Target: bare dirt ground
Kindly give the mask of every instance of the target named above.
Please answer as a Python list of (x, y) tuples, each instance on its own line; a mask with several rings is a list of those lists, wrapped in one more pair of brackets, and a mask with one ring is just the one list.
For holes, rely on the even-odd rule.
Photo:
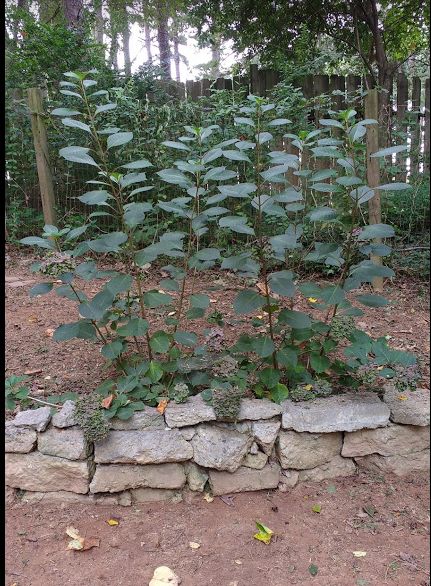
[[(61, 586), (69, 584), (124, 586), (146, 586), (157, 566), (168, 565), (181, 577), (183, 586), (315, 586), (429, 586), (429, 481), (423, 474), (401, 479), (360, 473), (359, 477), (299, 485), (286, 493), (252, 493), (236, 495), (229, 506), (219, 498), (208, 504), (200, 494), (190, 502), (176, 504), (156, 503), (125, 508), (113, 506), (44, 503), (27, 505), (16, 499), (8, 499), (6, 527), (6, 586)], [(63, 343), (53, 341), (52, 332), (59, 324), (77, 320), (77, 304), (52, 294), (30, 300), (27, 290), (39, 280), (29, 269), (34, 257), (9, 248), (6, 268), (6, 376), (31, 372), (32, 387), (41, 397), (71, 391), (87, 393), (109, 375), (103, 359), (94, 343), (80, 340)], [(385, 295), (393, 302), (385, 309), (366, 308), (360, 325), (374, 336), (390, 335), (392, 346), (417, 353), (421, 363), (424, 387), (428, 387), (429, 363), (429, 302), (425, 285), (398, 281), (394, 284), (386, 283)], [(229, 275), (213, 273), (199, 281), (199, 291), (208, 293), (213, 301), (212, 310), (223, 313), (226, 339), (250, 328), (250, 317), (238, 319), (229, 312), (239, 280)], [(83, 537), (99, 537), (101, 546), (82, 552), (67, 551), (66, 527), (75, 526)], [(270, 546), (253, 539), (256, 519), (271, 528), (275, 534)], [(148, 275), (148, 282), (156, 287), (161, 275)], [(98, 292), (92, 282), (84, 288), (89, 294)], [(119, 526), (108, 526), (107, 519), (119, 518)], [(310, 575), (309, 565), (317, 566), (317, 576)], [(321, 513), (311, 511), (314, 504), (321, 504)], [(189, 542), (200, 543), (200, 549), (190, 549)], [(157, 318), (162, 329), (164, 317), (161, 313)], [(365, 556), (355, 557), (353, 552), (366, 552)]]
[[(6, 586), (64, 586), (68, 585), (115, 586), (147, 586), (156, 566), (167, 565), (182, 579), (181, 586), (385, 586), (429, 586), (429, 506), (427, 477), (418, 475), (405, 479), (362, 475), (315, 484), (301, 484), (286, 493), (263, 492), (235, 495), (229, 507), (219, 497), (209, 504), (199, 494), (192, 502), (147, 504), (133, 507), (44, 504), (26, 505), (16, 501), (8, 506), (6, 528)], [(67, 551), (66, 527), (73, 525), (82, 536), (100, 538), (100, 546), (86, 551)], [(268, 546), (254, 539), (256, 519), (275, 531), (272, 541)], [(113, 517), (120, 521), (118, 526), (109, 526), (106, 522)], [(317, 566), (317, 576), (310, 575), (309, 565)], [(314, 504), (321, 504), (321, 513), (311, 511)], [(191, 549), (189, 542), (200, 543), (200, 549)], [(355, 557), (354, 552), (367, 552), (364, 557)]]

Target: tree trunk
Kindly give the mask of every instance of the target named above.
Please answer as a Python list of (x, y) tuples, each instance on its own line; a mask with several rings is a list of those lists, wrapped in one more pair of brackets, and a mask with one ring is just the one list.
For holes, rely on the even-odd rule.
[(180, 82), (180, 64), (179, 45), (179, 41), (178, 36), (179, 35), (175, 34), (173, 40), (174, 57), (175, 73), (175, 78), (177, 82)]
[(160, 65), (165, 79), (171, 79), (171, 54), (169, 41), (168, 20), (166, 0), (159, 0), (158, 5), (157, 28), (157, 33), (159, 49), (159, 55)]
[(109, 53), (109, 63), (110, 67), (117, 71), (118, 69), (118, 35), (117, 26), (115, 20), (115, 5), (114, 0), (109, 0), (108, 7), (109, 5), (110, 29), (109, 34), (111, 39)]
[(95, 25), (94, 34), (96, 42), (103, 45), (104, 26), (103, 13), (103, 0), (98, 0), (98, 3), (95, 2)]
[(64, 14), (68, 28), (75, 29), (80, 27), (83, 15), (83, 0), (63, 0), (63, 4)]
[(146, 23), (144, 26), (145, 44), (147, 56), (147, 60), (151, 65), (153, 58), (152, 54), (151, 41), (151, 33), (150, 28)]
[(214, 39), (211, 45), (211, 57), (212, 65), (210, 73), (210, 77), (216, 79), (220, 77), (220, 69), (221, 47), (221, 43), (219, 39)]
[[(18, 36), (20, 29), (21, 25), (21, 21), (19, 17), (16, 17), (13, 23), (13, 38), (15, 43), (19, 42), (18, 41)], [(23, 10), (27, 9), (27, 1), (25, 0), (18, 0), (17, 5), (18, 10)]]
[(124, 5), (123, 14), (123, 27), (122, 36), (123, 44), (124, 64), (124, 68), (126, 76), (131, 76), (131, 69), (130, 46), (130, 34), (128, 16), (126, 5)]

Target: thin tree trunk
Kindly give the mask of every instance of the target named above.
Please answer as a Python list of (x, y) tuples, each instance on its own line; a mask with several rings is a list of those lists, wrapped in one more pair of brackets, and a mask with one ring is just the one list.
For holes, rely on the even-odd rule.
[(94, 32), (96, 43), (103, 44), (104, 27), (103, 12), (103, 0), (99, 0), (95, 5), (95, 28)]
[(110, 27), (110, 31), (109, 31), (111, 42), (110, 41), (109, 58), (109, 64), (113, 69), (118, 70), (118, 48), (119, 50), (118, 41), (118, 33), (114, 15), (115, 13), (115, 5), (113, 0), (110, 0), (108, 4), (109, 5)]
[(165, 79), (171, 79), (171, 54), (169, 41), (168, 18), (166, 0), (159, 0), (158, 5), (157, 36), (158, 37), (159, 53), (160, 65)]
[(130, 46), (130, 32), (129, 28), (128, 15), (126, 6), (124, 6), (123, 13), (123, 17), (124, 21), (122, 35), (123, 45), (124, 63), (124, 67), (126, 76), (131, 76), (131, 69)]
[(210, 73), (211, 78), (216, 79), (220, 77), (220, 68), (221, 48), (221, 44), (219, 39), (217, 39), (212, 42), (211, 47), (211, 57), (212, 65)]
[(63, 4), (64, 14), (68, 28), (75, 29), (80, 27), (83, 15), (83, 0), (63, 0)]
[(177, 82), (180, 82), (180, 62), (179, 45), (179, 41), (178, 34), (175, 34), (173, 40), (174, 57), (175, 73), (175, 78)]
[(152, 63), (153, 58), (152, 54), (151, 41), (151, 32), (150, 28), (146, 23), (144, 26), (145, 45), (147, 56), (147, 62)]

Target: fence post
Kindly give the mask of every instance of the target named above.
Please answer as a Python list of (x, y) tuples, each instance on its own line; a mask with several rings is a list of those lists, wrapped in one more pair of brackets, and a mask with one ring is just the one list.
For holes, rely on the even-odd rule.
[(420, 114), (421, 106), (421, 79), (418, 77), (413, 77), (412, 90), (412, 99), (411, 110), (418, 113), (415, 118), (415, 122), (411, 134), (411, 151), (410, 171), (411, 175), (417, 175), (419, 172), (419, 164), (421, 157), (420, 151), (421, 147), (421, 126), (422, 126)]
[(430, 79), (428, 78), (425, 82), (425, 114), (424, 137), (424, 173), (429, 173), (430, 167)]
[(55, 199), (53, 183), (49, 161), (49, 153), (47, 135), (43, 117), (43, 109), (42, 94), (40, 88), (28, 88), (28, 103), (31, 114), (31, 122), (34, 144), (42, 205), (45, 224), (56, 225)]
[[(378, 158), (371, 158), (370, 155), (378, 150), (378, 138), (379, 134), (378, 125), (367, 125), (366, 141), (367, 161), (367, 182), (370, 188), (376, 188), (379, 184), (380, 178)], [(376, 89), (369, 90), (365, 98), (365, 118), (378, 119), (378, 94)], [(381, 223), (381, 203), (379, 191), (375, 191), (375, 195), (368, 202), (369, 220), (369, 224), (376, 224)], [(374, 291), (383, 292), (383, 277), (377, 277), (372, 280), (372, 284)], [(376, 264), (383, 264), (380, 256), (370, 255), (370, 259)], [(381, 243), (381, 238), (375, 238), (372, 243)]]
[[(408, 80), (406, 75), (399, 72), (397, 80), (397, 128), (398, 132), (406, 131), (405, 122), (405, 118), (407, 110), (408, 96)], [(402, 182), (406, 182), (407, 162), (403, 155), (398, 155), (396, 162), (397, 165), (401, 167), (401, 171), (397, 175), (397, 179)], [(412, 143), (410, 146), (410, 162), (411, 164)]]

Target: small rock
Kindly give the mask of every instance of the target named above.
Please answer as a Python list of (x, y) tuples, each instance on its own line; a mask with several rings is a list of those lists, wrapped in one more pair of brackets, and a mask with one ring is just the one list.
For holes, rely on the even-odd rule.
[(183, 437), (186, 441), (190, 441), (194, 436), (196, 432), (196, 428), (192, 426), (188, 427), (184, 427), (179, 429), (180, 432)]
[(161, 566), (156, 569), (152, 578), (148, 586), (167, 586), (165, 585), (174, 586), (179, 586), (181, 582), (180, 578), (167, 566)]
[(280, 489), (280, 485), (284, 487), (285, 487), (285, 489), (289, 488), (293, 488), (298, 483), (299, 477), (299, 471), (295, 470), (282, 470), (280, 478), (279, 490)]
[(272, 421), (254, 422), (253, 421), (252, 430), (255, 439), (262, 449), (268, 456), (270, 455), (277, 437), (281, 424), (280, 420), (270, 420)]
[(165, 463), (167, 464), (138, 466), (134, 465), (97, 465), (96, 470), (90, 485), (90, 493), (108, 492), (113, 493), (136, 488), (148, 488), (175, 489), (183, 487), (186, 481), (186, 477), (182, 465), (175, 463)]
[(155, 407), (150, 407), (146, 406), (144, 411), (137, 412), (127, 420), (123, 420), (116, 418), (110, 419), (110, 429), (117, 430), (136, 430), (159, 429), (165, 429), (166, 425), (163, 415), (159, 413)]
[(53, 427), (45, 432), (40, 434), (38, 438), (38, 449), (40, 453), (52, 456), (55, 456), (72, 460), (84, 460), (89, 455), (90, 449), (89, 443), (87, 442), (81, 429), (57, 429)]
[(250, 468), (259, 470), (263, 468), (266, 464), (268, 460), (268, 456), (262, 452), (258, 452), (257, 454), (247, 454), (242, 464), (244, 466)]
[(187, 477), (188, 487), (189, 485), (190, 490), (198, 492), (203, 492), (205, 485), (208, 480), (208, 474), (202, 469), (193, 462), (187, 462), (185, 465), (185, 469)]
[(408, 391), (399, 392), (392, 384), (388, 383), (385, 387), (385, 392), (383, 400), (390, 410), (390, 417), (393, 422), (402, 424), (420, 426), (430, 426), (430, 394), (429, 390), (423, 389), (419, 389), (415, 391)]
[(42, 407), (32, 410), (28, 410), (22, 411), (18, 413), (13, 421), (14, 425), (18, 427), (24, 427), (28, 428), (33, 429), (40, 432), (46, 429), (51, 419), (51, 411), (50, 407)]
[(160, 502), (167, 502), (176, 503), (181, 502), (182, 498), (181, 492), (169, 490), (160, 489), (144, 488), (138, 488), (131, 491), (132, 495), (133, 502), (137, 503)]
[(253, 442), (252, 446), (250, 448), (249, 453), (253, 455), (255, 455), (259, 453), (259, 448), (256, 442)]
[(264, 399), (242, 399), (238, 417), (238, 421), (245, 420), (255, 420), (270, 419), (282, 413), (282, 409), (281, 406), (271, 401)]
[(430, 445), (429, 427), (421, 426), (404, 425), (390, 424), (389, 426), (372, 430), (361, 430), (354, 432), (344, 434), (344, 439), (342, 451), (342, 456), (347, 457), (359, 457), (369, 455), (375, 453), (385, 456), (403, 455), (415, 452), (419, 452), (426, 448)]
[(75, 408), (75, 401), (67, 400), (63, 405), (60, 411), (54, 414), (52, 421), (54, 427), (63, 428), (71, 427), (77, 424), (74, 418)]
[(31, 452), (36, 445), (37, 435), (35, 430), (16, 426), (13, 421), (5, 422), (5, 452), (26, 453)]
[(430, 470), (430, 449), (404, 455), (384, 456), (377, 454), (372, 454), (367, 456), (354, 458), (359, 467), (375, 472), (392, 473), (399, 477), (416, 472), (426, 472)]
[(210, 485), (214, 496), (225, 495), (233, 493), (251, 491), (277, 488), (280, 477), (280, 468), (278, 464), (274, 463), (269, 463), (261, 470), (256, 470), (246, 467), (242, 467), (232, 473), (223, 471), (211, 470), (209, 472)]

